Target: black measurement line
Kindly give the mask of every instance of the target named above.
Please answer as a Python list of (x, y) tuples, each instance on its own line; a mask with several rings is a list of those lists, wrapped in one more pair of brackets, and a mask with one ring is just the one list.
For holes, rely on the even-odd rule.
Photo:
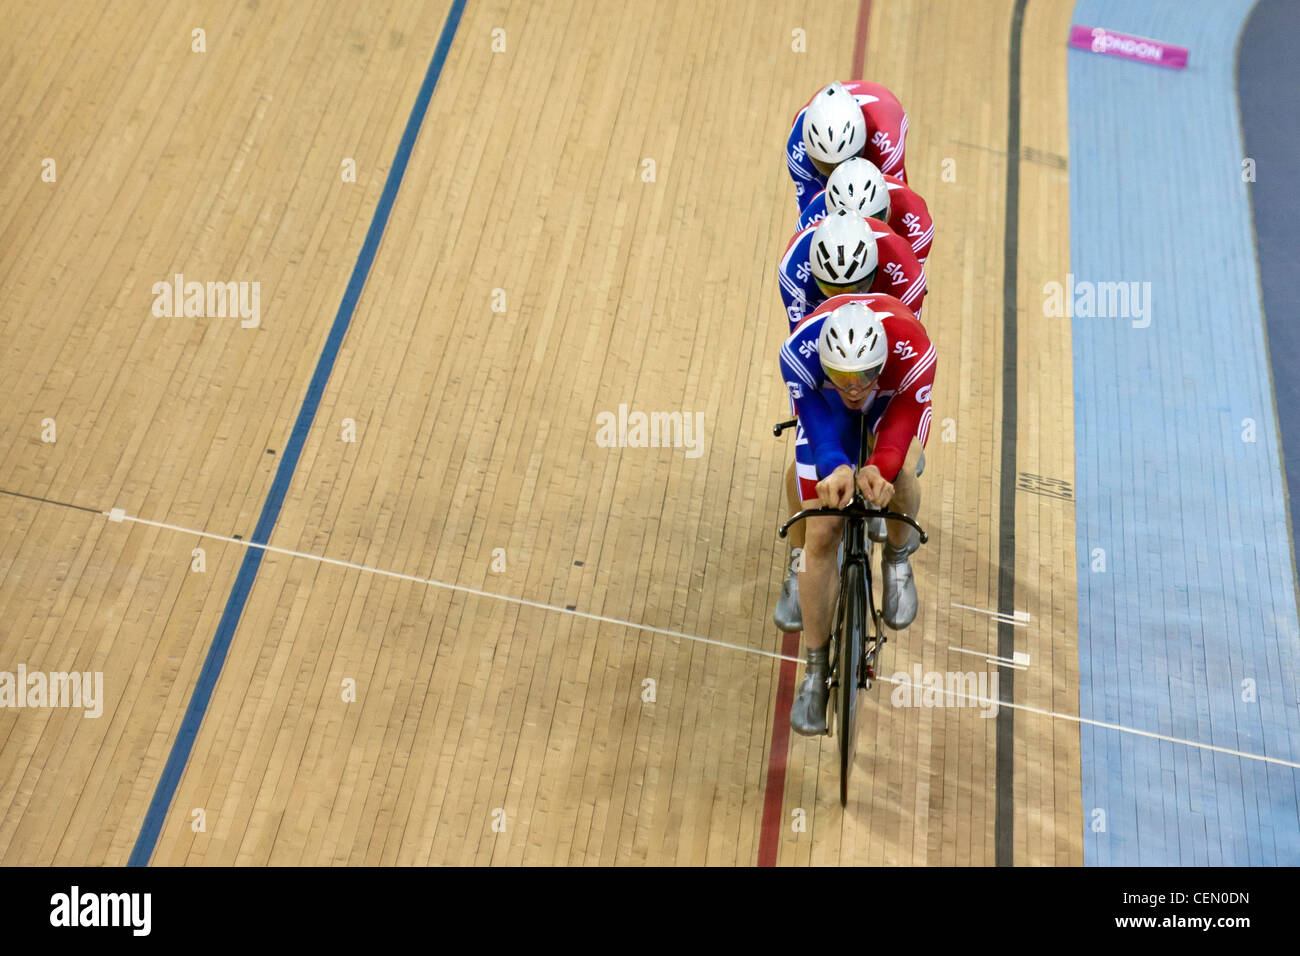
[(49, 504), (73, 509), (99, 515), (105, 514), (102, 510), (78, 505), (72, 503), (26, 494), (5, 489), (0, 489), (0, 494), (29, 500), (44, 504)]
[[(1015, 516), (1017, 443), (1017, 303), (1020, 128), (1021, 38), (1027, 0), (1016, 0), (1010, 32), (1006, 186), (1005, 195), (1003, 344), (1002, 349), (1002, 414), (998, 609), (1001, 616), (998, 626), (998, 657), (1012, 660), (1015, 649), (1014, 626), (1009, 622), (1014, 614), (1015, 571)], [(995, 794), (995, 861), (998, 866), (1014, 866), (1014, 708), (999, 707), (996, 721)], [(1014, 670), (1003, 665), (999, 669), (999, 700), (1010, 703), (1014, 701)]]

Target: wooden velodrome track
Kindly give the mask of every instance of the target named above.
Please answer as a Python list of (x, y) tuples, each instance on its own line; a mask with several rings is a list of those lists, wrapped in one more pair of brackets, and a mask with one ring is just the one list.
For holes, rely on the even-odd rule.
[[(788, 409), (775, 357), (786, 330), (773, 269), (797, 218), (782, 150), (792, 114), (823, 83), (855, 73), (856, 18), (869, 5), (864, 75), (895, 89), (909, 112), (908, 171), (937, 221), (925, 318), (940, 351), (922, 517), (932, 537), (915, 562), (923, 606), (914, 627), (886, 645), (884, 671), (982, 671), (998, 640), (999, 562), (1004, 360), (1016, 367), (1015, 468), (1023, 474), (1073, 482), (1070, 326), (1035, 319), (1043, 284), (1068, 272), (1067, 0), (1029, 0), (1023, 24), (1015, 275), (1021, 321), (1013, 356), (1003, 355), (1011, 0), (802, 3), (470, 0), (458, 26), (379, 247), (287, 490), (270, 545), (361, 567), (266, 552), (146, 859), (156, 864), (755, 864), (766, 846), (780, 864), (991, 864), (998, 860), (996, 725), (973, 708), (890, 707), (890, 684), (878, 684), (862, 718), (853, 800), (840, 810), (835, 742), (784, 737), (781, 641), (770, 620), (786, 554), (776, 535), (788, 442), (769, 431)], [(355, 264), (451, 3), (2, 2), (0, 169), (0, 382), (0, 669), (103, 671), (103, 717), (66, 708), (0, 709), (0, 862), (125, 865), (140, 836)], [(1015, 499), (1015, 649), (1030, 656), (1013, 684), (1016, 703), (1078, 713), (1073, 502), (1023, 489)], [(1010, 863), (1082, 864), (1078, 725), (1018, 710), (1009, 753)], [(260, 282), (261, 321), (153, 316), (154, 282)], [(597, 415), (629, 409), (703, 414), (703, 450), (598, 446)], [(629, 622), (734, 645), (739, 650), (617, 623)]]

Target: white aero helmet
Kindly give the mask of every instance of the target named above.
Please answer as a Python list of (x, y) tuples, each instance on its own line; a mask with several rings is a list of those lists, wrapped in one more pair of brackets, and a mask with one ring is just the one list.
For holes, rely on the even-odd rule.
[(826, 188), (826, 206), (828, 213), (843, 209), (868, 217), (888, 222), (890, 212), (889, 190), (882, 173), (874, 163), (861, 157), (853, 157), (839, 164), (830, 174)]
[(850, 92), (838, 81), (827, 86), (816, 95), (805, 110), (803, 120), (803, 140), (808, 153), (813, 159), (829, 165), (835, 165), (859, 153), (866, 144), (867, 134), (866, 122), (861, 109)]
[(875, 381), (884, 367), (888, 352), (887, 338), (882, 321), (883, 313), (875, 313), (863, 302), (850, 302), (835, 309), (824, 319), (818, 342), (819, 357), (824, 371), (835, 386), (843, 390), (867, 388)]
[(842, 209), (836, 212), (829, 212), (813, 231), (809, 257), (812, 271), (820, 286), (831, 286), (840, 289), (847, 286), (866, 287), (873, 281), (878, 265), (877, 244), (869, 221), (857, 213)]

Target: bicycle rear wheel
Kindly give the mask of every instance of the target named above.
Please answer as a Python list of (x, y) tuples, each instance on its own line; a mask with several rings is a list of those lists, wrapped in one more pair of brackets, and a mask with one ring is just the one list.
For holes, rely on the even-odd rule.
[(863, 595), (865, 586), (862, 566), (854, 562), (845, 569), (840, 603), (841, 614), (836, 626), (839, 637), (839, 691), (837, 703), (841, 765), (841, 779), (840, 796), (842, 807), (847, 805), (849, 782), (854, 761), (856, 733), (856, 708), (859, 692), (859, 672), (867, 625)]

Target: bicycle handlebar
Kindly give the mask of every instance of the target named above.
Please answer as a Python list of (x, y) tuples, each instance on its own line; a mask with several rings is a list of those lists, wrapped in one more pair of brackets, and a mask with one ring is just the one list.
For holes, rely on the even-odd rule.
[[(813, 516), (823, 516), (847, 518), (879, 518), (905, 522), (918, 532), (920, 544), (928, 542), (928, 536), (916, 521), (910, 516), (883, 508), (868, 507), (859, 489), (855, 487), (853, 497), (849, 505), (842, 509), (830, 508), (820, 508), (801, 510), (779, 527), (779, 537), (785, 538), (790, 527), (797, 522)], [(773, 434), (779, 437), (784, 430), (797, 425), (799, 419), (795, 418), (773, 425)], [(866, 419), (864, 415), (862, 422), (862, 442), (865, 447), (866, 441)]]
[(910, 516), (883, 508), (868, 507), (859, 495), (855, 495), (854, 500), (843, 509), (829, 508), (802, 509), (780, 526), (779, 537), (786, 538), (789, 527), (797, 522), (813, 516), (822, 516), (848, 518), (858, 517), (867, 519), (879, 517), (887, 520), (902, 521), (918, 531), (920, 544), (928, 542), (928, 536), (917, 522)]

